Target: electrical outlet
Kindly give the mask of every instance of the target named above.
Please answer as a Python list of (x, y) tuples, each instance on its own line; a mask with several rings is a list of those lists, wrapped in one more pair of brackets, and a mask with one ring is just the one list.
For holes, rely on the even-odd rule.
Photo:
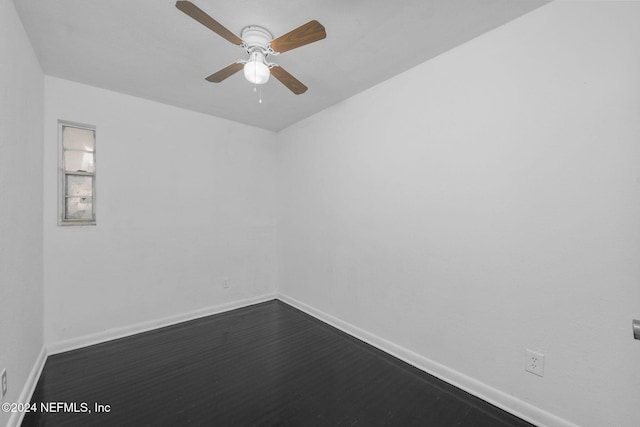
[(538, 376), (543, 377), (544, 375), (544, 354), (543, 354), (527, 349), (526, 352), (526, 363), (525, 370)]
[(0, 398), (4, 398), (7, 392), (7, 381), (6, 368), (2, 370), (1, 378), (0, 397)]
[(223, 280), (223, 286), (224, 288), (228, 288), (230, 287), (229, 278), (227, 277), (226, 276)]

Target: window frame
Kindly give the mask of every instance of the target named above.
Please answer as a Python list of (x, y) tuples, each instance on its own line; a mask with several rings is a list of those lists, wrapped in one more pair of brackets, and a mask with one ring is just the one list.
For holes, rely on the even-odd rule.
[[(96, 186), (97, 164), (96, 166), (97, 138), (96, 126), (75, 122), (62, 120), (58, 120), (58, 226), (95, 226), (97, 223)], [(70, 127), (93, 131), (94, 142), (93, 145), (93, 163), (94, 165), (93, 172), (69, 171), (65, 170), (64, 155), (65, 151), (63, 137), (64, 139), (63, 128)], [(73, 219), (65, 218), (66, 212), (66, 200), (71, 196), (67, 196), (67, 176), (88, 176), (92, 177), (92, 219)], [(83, 151), (81, 150), (68, 150), (71, 151)]]

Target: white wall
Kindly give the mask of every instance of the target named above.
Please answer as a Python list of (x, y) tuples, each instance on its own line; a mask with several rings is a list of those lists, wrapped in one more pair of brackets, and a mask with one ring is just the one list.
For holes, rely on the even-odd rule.
[[(410, 359), (539, 423), (563, 425), (563, 420), (583, 426), (639, 426), (640, 342), (632, 340), (631, 319), (640, 317), (640, 19), (640, 4), (627, 2), (554, 2), (279, 133), (281, 223), (281, 292), (333, 319), (391, 343)], [(525, 347), (546, 354), (545, 375), (542, 379), (524, 371)]]
[[(276, 274), (275, 150), (273, 133), (185, 110), (47, 76), (45, 80), (45, 112), (44, 161), (45, 191), (44, 240), (46, 340), (50, 345), (171, 317), (275, 292)], [(97, 129), (97, 227), (57, 227), (57, 123), (59, 119), (95, 125)], [(231, 280), (228, 290), (221, 286), (224, 276)]]
[[(11, 0), (0, 0), (0, 370), (7, 368), (8, 392), (3, 401), (17, 402), (43, 345), (43, 279), (42, 218), (43, 212), (42, 155), (43, 87), (43, 74)], [(0, 411), (0, 425), (6, 425), (10, 414)]]

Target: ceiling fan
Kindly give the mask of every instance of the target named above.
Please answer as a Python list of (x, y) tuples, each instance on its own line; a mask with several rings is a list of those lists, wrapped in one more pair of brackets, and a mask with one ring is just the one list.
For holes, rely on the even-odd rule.
[(183, 12), (230, 42), (247, 51), (248, 60), (240, 60), (205, 78), (210, 82), (219, 83), (242, 69), (247, 80), (257, 85), (267, 83), (271, 74), (296, 95), (302, 94), (307, 90), (306, 86), (277, 64), (268, 62), (267, 58), (305, 45), (326, 38), (325, 28), (318, 21), (313, 20), (275, 39), (268, 30), (260, 26), (250, 25), (244, 28), (241, 33), (241, 37), (238, 37), (190, 1), (176, 1), (176, 7)]

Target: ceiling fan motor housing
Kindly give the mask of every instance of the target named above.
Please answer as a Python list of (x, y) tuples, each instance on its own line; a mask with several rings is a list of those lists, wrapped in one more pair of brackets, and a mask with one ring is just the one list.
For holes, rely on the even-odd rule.
[(266, 29), (259, 26), (251, 25), (244, 28), (241, 33), (241, 37), (243, 41), (244, 46), (249, 54), (257, 50), (261, 51), (266, 56), (270, 53), (268, 47), (273, 38), (272, 34)]

